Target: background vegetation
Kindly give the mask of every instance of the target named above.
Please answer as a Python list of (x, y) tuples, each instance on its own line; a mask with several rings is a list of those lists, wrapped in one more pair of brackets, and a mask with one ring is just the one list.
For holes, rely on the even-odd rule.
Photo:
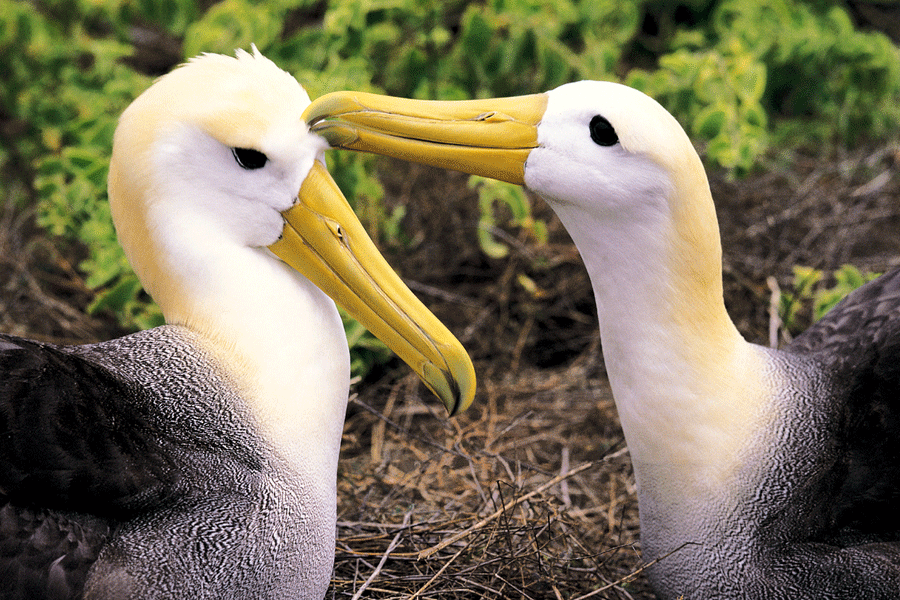
[[(37, 223), (54, 237), (83, 249), (77, 267), (95, 296), (91, 311), (112, 311), (125, 328), (145, 328), (163, 322), (159, 312), (142, 291), (116, 243), (105, 197), (105, 179), (116, 115), (158, 75), (198, 52), (230, 52), (253, 44), (300, 80), (313, 97), (336, 89), (362, 89), (412, 97), (453, 99), (539, 92), (578, 79), (613, 79), (641, 88), (665, 104), (685, 126), (711, 166), (740, 177), (762, 160), (791, 150), (884, 139), (900, 125), (900, 52), (887, 36), (855, 26), (849, 5), (821, 0), (687, 0), (679, 2), (568, 0), (486, 0), (475, 2), (424, 0), (283, 0), (264, 2), (245, 0), (0, 0), (0, 61), (3, 65), (0, 92), (2, 197), (37, 206)], [(372, 157), (333, 153), (331, 169), (377, 240), (388, 246), (413, 244), (415, 236), (402, 230), (403, 207), (385, 208)], [(472, 178), (469, 184), (478, 190), (481, 215), (478, 240), (486, 256), (501, 257), (509, 248), (497, 235), (497, 225), (522, 228), (538, 244), (546, 239), (546, 223), (533, 217), (530, 201), (519, 188)], [(388, 355), (355, 324), (347, 322), (356, 372), (361, 374)], [(520, 273), (521, 286), (530, 286), (528, 277)]]

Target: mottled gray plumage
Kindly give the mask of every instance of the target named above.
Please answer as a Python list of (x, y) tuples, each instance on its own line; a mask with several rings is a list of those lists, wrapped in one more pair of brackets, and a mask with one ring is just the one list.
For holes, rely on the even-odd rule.
[[(3, 440), (0, 485), (4, 504), (0, 513), (0, 598), (80, 598), (83, 585), (84, 598), (203, 598), (266, 599), (304, 597), (303, 567), (318, 557), (331, 557), (335, 531), (319, 531), (320, 515), (335, 511), (333, 506), (312, 506), (301, 475), (267, 443), (256, 427), (253, 415), (218, 365), (201, 348), (197, 336), (184, 328), (165, 326), (104, 343), (69, 347), (50, 347), (6, 336), (0, 337), (0, 368), (11, 374), (0, 385), (0, 436)], [(120, 382), (111, 395), (92, 395), (92, 387), (103, 387), (107, 376)], [(35, 404), (43, 405), (41, 420), (24, 415)], [(20, 368), (27, 356), (37, 370)], [(81, 378), (86, 367), (95, 373), (88, 381)], [(47, 394), (68, 387), (71, 393)], [(102, 415), (93, 409), (103, 404)], [(91, 422), (78, 420), (88, 414)]]

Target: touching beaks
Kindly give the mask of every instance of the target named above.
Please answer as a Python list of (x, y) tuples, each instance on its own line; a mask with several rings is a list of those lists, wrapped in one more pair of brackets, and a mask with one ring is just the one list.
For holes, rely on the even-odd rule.
[[(317, 162), (300, 191), (300, 202), (285, 213), (286, 225), (283, 237), (269, 248), (316, 284), (405, 360), (443, 401), (452, 415), (468, 407), (474, 397), (475, 377), (471, 362), (460, 343), (412, 294), (382, 258), (323, 166)], [(325, 138), (333, 147), (377, 153), (409, 161), (465, 172), (523, 185), (525, 162), (537, 144), (537, 127), (543, 117), (548, 99), (546, 94), (472, 101), (420, 101), (356, 92), (336, 92), (318, 98), (307, 107), (303, 116), (313, 132)]]

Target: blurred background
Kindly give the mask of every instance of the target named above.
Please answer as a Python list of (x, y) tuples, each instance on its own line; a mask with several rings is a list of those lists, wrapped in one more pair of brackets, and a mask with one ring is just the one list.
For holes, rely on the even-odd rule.
[[(640, 0), (488, 0), (477, 2), (422, 0), (315, 1), (185, 0), (0, 0), (0, 330), (55, 343), (86, 343), (161, 324), (161, 314), (137, 282), (115, 240), (104, 187), (117, 115), (156, 77), (200, 52), (232, 53), (253, 44), (316, 95), (345, 88), (420, 98), (459, 99), (534, 93), (579, 79), (615, 80), (632, 85), (658, 99), (682, 123), (707, 164), (723, 237), (726, 301), (740, 331), (751, 341), (776, 346), (808, 326), (850, 289), (900, 263), (900, 1), (701, 0), (652, 2)], [(354, 321), (345, 320), (357, 384), (348, 414), (339, 482), (339, 544), (333, 598), (651, 598), (642, 576), (633, 480), (604, 371), (591, 288), (577, 253), (550, 209), (518, 187), (371, 156), (328, 152), (330, 169), (391, 264), (471, 351), (482, 386), (472, 411), (450, 422), (444, 418), (408, 371)], [(473, 527), (460, 541), (421, 561), (415, 553)]]

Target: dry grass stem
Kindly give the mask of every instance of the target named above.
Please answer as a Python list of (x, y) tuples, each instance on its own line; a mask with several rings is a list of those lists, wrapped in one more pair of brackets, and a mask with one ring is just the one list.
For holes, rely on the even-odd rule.
[(428, 549), (421, 551), (418, 556), (420, 560), (425, 559), (468, 536), (472, 533), (481, 529), (492, 521), (502, 516), (512, 508), (543, 492), (554, 485), (593, 466), (593, 463), (585, 463), (568, 472), (559, 475), (532, 491), (516, 499), (505, 504), (495, 512), (489, 516), (468, 528), (455, 534), (449, 538), (434, 546)]

